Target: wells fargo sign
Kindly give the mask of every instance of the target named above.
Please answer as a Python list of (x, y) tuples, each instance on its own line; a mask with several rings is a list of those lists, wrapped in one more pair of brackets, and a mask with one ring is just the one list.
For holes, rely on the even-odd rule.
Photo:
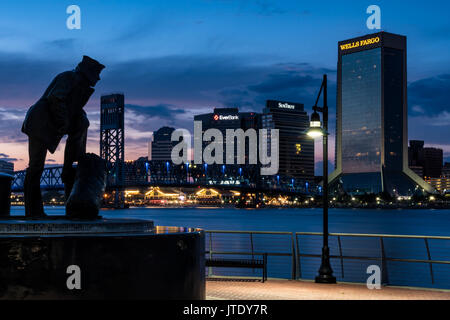
[(373, 37), (375, 38), (371, 38), (357, 41), (340, 45), (341, 52), (342, 51), (352, 49), (369, 45), (374, 44), (376, 44), (380, 42), (380, 37)]

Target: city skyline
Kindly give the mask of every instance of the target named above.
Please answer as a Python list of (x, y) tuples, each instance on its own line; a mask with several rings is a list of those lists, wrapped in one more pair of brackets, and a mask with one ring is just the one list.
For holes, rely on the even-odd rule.
[[(55, 5), (48, 1), (37, 3), (19, 1), (14, 5), (0, 5), (1, 26), (0, 41), (3, 48), (0, 53), (3, 86), (0, 92), (0, 151), (3, 159), (16, 159), (15, 165), (18, 170), (27, 167), (26, 136), (19, 132), (26, 109), (39, 98), (46, 84), (58, 71), (73, 69), (84, 53), (92, 55), (108, 67), (86, 109), (91, 120), (88, 150), (98, 154), (100, 94), (119, 91), (125, 93), (126, 113), (126, 160), (133, 160), (147, 153), (147, 143), (151, 132), (165, 125), (192, 130), (193, 116), (210, 110), (215, 107), (236, 107), (243, 111), (261, 112), (267, 99), (302, 102), (308, 112), (319, 87), (322, 73), (329, 73), (331, 93), (336, 89), (336, 44), (340, 40), (372, 33), (365, 26), (367, 4), (340, 7), (330, 2), (325, 6), (298, 4), (288, 1), (282, 4), (266, 1), (246, 3), (238, 1), (193, 1), (188, 6), (183, 2), (174, 3), (172, 11), (162, 3), (136, 7), (127, 2), (127, 14), (120, 18), (125, 3), (119, 0), (113, 4), (105, 2), (93, 5), (85, 1), (78, 1), (83, 15), (82, 30), (70, 31), (65, 28), (65, 3)], [(412, 2), (407, 7), (398, 3), (379, 2), (383, 12), (382, 30), (406, 35), (408, 39), (408, 85), (409, 139), (425, 140), (427, 146), (441, 147), (444, 151), (444, 160), (450, 160), (450, 145), (447, 141), (450, 118), (448, 103), (450, 76), (448, 50), (450, 42), (445, 33), (449, 26), (444, 17), (446, 4), (442, 4), (442, 10), (432, 12), (418, 2)], [(330, 94), (330, 130), (334, 141), (334, 119), (336, 99), (335, 94)], [(48, 157), (48, 164), (62, 163), (61, 146), (57, 153)], [(412, 26), (410, 19), (419, 19), (419, 13), (424, 21), (424, 26)], [(19, 14), (23, 23), (19, 26), (12, 22)], [(321, 156), (320, 148), (316, 148), (316, 165)], [(108, 28), (114, 32), (113, 38), (105, 35)], [(34, 32), (36, 24), (40, 26), (39, 35)], [(265, 31), (262, 35), (257, 27), (263, 25)], [(334, 142), (330, 147), (330, 155), (334, 155)], [(21, 10), (25, 2), (28, 10)], [(111, 21), (122, 21), (114, 26)]]

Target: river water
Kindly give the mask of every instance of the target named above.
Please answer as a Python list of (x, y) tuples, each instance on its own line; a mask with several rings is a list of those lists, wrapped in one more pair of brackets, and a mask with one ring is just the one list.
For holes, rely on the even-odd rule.
[[(154, 220), (155, 225), (168, 226), (197, 227), (206, 230), (309, 232), (322, 232), (322, 209), (246, 209), (224, 208), (157, 208), (133, 208), (121, 210), (102, 210), (101, 215), (106, 218), (133, 218)], [(330, 233), (450, 236), (450, 210), (416, 209), (383, 210), (378, 209), (329, 209), (329, 229)], [(211, 246), (213, 251), (249, 252), (253, 249), (255, 253), (269, 252), (269, 261), (268, 269), (269, 277), (291, 278), (295, 269), (294, 277), (313, 279), (317, 272), (320, 260), (314, 257), (301, 257), (297, 262), (288, 256), (270, 255), (270, 253), (291, 253), (293, 248), (303, 254), (320, 254), (321, 236), (297, 236), (297, 246), (292, 246), (292, 237), (288, 235), (254, 235), (250, 238), (248, 234), (236, 235), (216, 234), (210, 239), (207, 233), (206, 238), (206, 251)], [(339, 259), (340, 253), (345, 256), (378, 258), (384, 255), (389, 258), (415, 259), (428, 260), (427, 243), (422, 239), (383, 239), (383, 249), (379, 238), (340, 237), (340, 246), (337, 237), (330, 237), (330, 253), (338, 258), (332, 259), (333, 270), (339, 281), (358, 282), (365, 282), (367, 278), (367, 267), (371, 265), (383, 266), (381, 260), (353, 259)], [(438, 264), (414, 263), (388, 261), (384, 266), (384, 281), (392, 285), (402, 285), (450, 289), (450, 265)], [(431, 260), (450, 260), (450, 240), (428, 240)], [(215, 268), (212, 272), (216, 275), (232, 275), (259, 276), (261, 270), (235, 270)], [(60, 207), (46, 207), (46, 212), (51, 215), (56, 214), (64, 214), (64, 209)], [(11, 211), (13, 215), (23, 215), (23, 207), (13, 207)]]
[[(102, 210), (100, 215), (110, 218), (130, 218), (149, 219), (154, 221), (155, 225), (170, 226), (197, 227), (207, 230), (271, 231), (306, 232), (322, 232), (322, 209), (318, 208), (308, 209), (246, 209), (224, 208), (156, 208), (133, 208), (122, 210)], [(429, 235), (450, 236), (450, 210), (416, 209), (382, 210), (372, 209), (329, 209), (329, 231), (341, 233), (372, 233), (414, 235)], [(51, 214), (64, 214), (64, 209), (60, 207), (46, 207), (46, 213)], [(23, 207), (12, 207), (12, 215), (23, 215)]]

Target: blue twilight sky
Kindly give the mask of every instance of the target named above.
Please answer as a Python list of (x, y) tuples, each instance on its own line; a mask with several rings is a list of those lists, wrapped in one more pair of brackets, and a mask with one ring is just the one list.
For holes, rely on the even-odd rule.
[[(0, 158), (15, 159), (17, 168), (25, 168), (27, 159), (25, 136), (20, 133), (20, 125), (27, 108), (39, 98), (53, 77), (59, 72), (73, 68), (84, 54), (94, 57), (107, 66), (87, 108), (91, 121), (89, 149), (98, 153), (98, 122), (99, 98), (101, 94), (118, 91), (125, 92), (127, 107), (126, 157), (131, 160), (147, 153), (147, 141), (151, 132), (163, 125), (182, 127), (192, 130), (193, 114), (210, 110), (214, 107), (238, 107), (243, 110), (261, 111), (266, 99), (279, 99), (305, 103), (308, 112), (320, 85), (320, 78), (323, 73), (329, 73), (331, 92), (335, 90), (338, 41), (372, 32), (366, 28), (366, 8), (375, 3), (382, 9), (382, 30), (408, 36), (409, 138), (425, 140), (427, 145), (443, 147), (446, 159), (450, 160), (450, 18), (450, 3), (445, 1), (340, 1), (200, 0), (145, 1), (93, 0), (51, 0), (29, 1), (18, 0), (0, 2)], [(66, 8), (73, 3), (81, 8), (81, 30), (68, 30), (66, 26)], [(62, 162), (61, 146), (57, 153), (48, 157), (48, 163)], [(331, 93), (330, 102), (333, 114), (335, 109), (335, 96)]]

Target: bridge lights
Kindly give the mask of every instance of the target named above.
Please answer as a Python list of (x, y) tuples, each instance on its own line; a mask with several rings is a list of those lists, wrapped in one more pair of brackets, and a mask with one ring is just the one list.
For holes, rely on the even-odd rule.
[(170, 171), (170, 165), (168, 161), (166, 163), (167, 174), (169, 175)]

